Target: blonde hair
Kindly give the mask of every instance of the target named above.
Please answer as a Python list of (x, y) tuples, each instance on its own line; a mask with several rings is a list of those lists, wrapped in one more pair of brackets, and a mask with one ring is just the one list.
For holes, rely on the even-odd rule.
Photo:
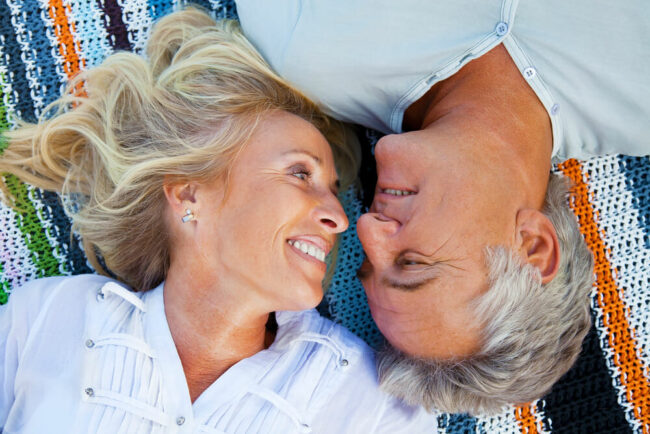
[[(147, 49), (148, 61), (134, 54), (124, 52), (111, 55), (98, 67), (82, 72), (67, 84), (67, 91), (43, 112), (54, 115), (35, 124), (22, 123), (18, 129), (6, 133), (8, 147), (0, 158), (0, 172), (9, 172), (35, 186), (73, 196), (75, 200), (63, 202), (76, 230), (80, 233), (88, 259), (99, 272), (108, 273), (100, 264), (100, 256), (112, 274), (136, 290), (150, 290), (163, 280), (169, 266), (169, 240), (163, 216), (166, 205), (162, 186), (164, 178), (204, 182), (220, 177), (226, 179), (229, 168), (238, 152), (246, 143), (261, 119), (273, 111), (282, 110), (312, 122), (331, 142), (342, 184), (349, 183), (356, 176), (357, 158), (341, 125), (327, 118), (317, 106), (275, 74), (242, 34), (237, 22), (227, 20), (216, 22), (200, 10), (189, 8), (163, 18), (154, 27)], [(5, 198), (11, 200), (7, 187), (1, 183)]]
[(550, 176), (543, 210), (555, 227), (559, 242), (561, 259), (558, 273), (550, 283), (542, 284), (538, 269), (522, 261), (513, 251), (504, 247), (488, 248), (486, 256), (489, 270), (490, 289), (476, 300), (474, 311), (483, 328), (482, 347), (476, 354), (458, 360), (428, 360), (411, 357), (391, 347), (386, 348), (378, 355), (378, 368), (382, 389), (412, 404), (424, 405), (427, 409), (453, 413), (489, 414), (501, 411), (507, 404), (528, 402), (542, 397), (572, 366), (580, 353), (583, 340), (591, 325), (589, 294), (593, 284), (593, 259), (580, 232), (575, 216), (568, 207), (565, 179), (556, 174)]

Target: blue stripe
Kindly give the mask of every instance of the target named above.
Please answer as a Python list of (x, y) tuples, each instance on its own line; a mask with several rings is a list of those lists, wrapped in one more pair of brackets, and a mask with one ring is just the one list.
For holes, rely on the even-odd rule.
[(149, 5), (149, 13), (151, 17), (154, 22), (161, 17), (168, 14), (173, 11), (174, 5), (175, 2), (168, 0), (150, 0)]
[[(209, 11), (213, 12), (213, 16), (218, 19), (223, 18), (237, 19), (236, 5), (234, 0), (224, 0), (218, 1), (212, 0), (198, 0), (184, 1), (180, 0), (180, 4), (188, 4), (197, 5)], [(163, 16), (170, 13), (179, 1), (161, 0), (151, 0), (149, 3), (149, 12), (152, 19), (154, 21)], [(215, 7), (218, 3), (219, 7)]]
[(633, 194), (633, 205), (638, 211), (638, 225), (644, 232), (644, 247), (650, 249), (650, 157), (634, 157), (619, 155), (621, 169), (626, 178), (626, 186)]
[(94, 1), (78, 1), (70, 3), (72, 14), (74, 18), (75, 29), (81, 48), (81, 56), (85, 59), (85, 68), (90, 68), (98, 65), (112, 51), (109, 43), (104, 23), (101, 19), (103, 18), (103, 12), (99, 9)]
[(477, 432), (477, 422), (475, 418), (465, 414), (441, 414), (438, 418), (438, 431), (442, 431), (451, 434), (473, 434)]
[(13, 95), (6, 95), (11, 101), (16, 112), (26, 119), (33, 120), (35, 109), (30, 94), (30, 89), (25, 66), (21, 58), (21, 51), (11, 22), (12, 14), (5, 1), (0, 1), (0, 34), (4, 39), (2, 63), (6, 66), (8, 73), (5, 78), (11, 81), (14, 93)]
[[(59, 90), (62, 82), (62, 78), (57, 71), (53, 51), (57, 49), (51, 45), (46, 33), (46, 27), (50, 26), (42, 17), (48, 17), (48, 11), (40, 7), (40, 2), (22, 2), (21, 15), (15, 16), (16, 21), (24, 24), (25, 29), (29, 29), (29, 35), (25, 31), (21, 36), (28, 45), (22, 48), (27, 50), (24, 54), (26, 58), (34, 61), (34, 69), (26, 71), (29, 78), (30, 73), (34, 81), (30, 87), (33, 94), (36, 98), (41, 97), (45, 106), (55, 100), (60, 94)], [(31, 113), (21, 113), (21, 118), (26, 119)], [(34, 105), (37, 111), (38, 105), (36, 100)]]

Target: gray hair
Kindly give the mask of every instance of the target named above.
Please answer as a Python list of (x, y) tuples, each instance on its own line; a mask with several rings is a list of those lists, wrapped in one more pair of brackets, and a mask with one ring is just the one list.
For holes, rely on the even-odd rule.
[(486, 414), (498, 412), (507, 404), (528, 402), (543, 396), (562, 375), (568, 371), (578, 357), (583, 340), (591, 325), (589, 302), (589, 294), (593, 284), (593, 258), (580, 232), (575, 216), (568, 207), (566, 180), (559, 175), (551, 174), (542, 212), (551, 220), (558, 236), (561, 258), (558, 272), (551, 282), (542, 285), (539, 270), (533, 266), (524, 262), (510, 249), (502, 247), (490, 247), (486, 249), (486, 260), (489, 271), (490, 289), (475, 300), (475, 312), (482, 327), (482, 345), (478, 352), (466, 358), (451, 360), (433, 360), (412, 357), (388, 346), (379, 353), (377, 363), (381, 386), (384, 391), (401, 398), (410, 404), (421, 405), (428, 409), (454, 413)]

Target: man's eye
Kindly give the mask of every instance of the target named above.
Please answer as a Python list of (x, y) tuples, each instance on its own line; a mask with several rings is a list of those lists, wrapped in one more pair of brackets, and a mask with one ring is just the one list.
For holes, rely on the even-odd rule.
[(401, 258), (397, 260), (397, 264), (400, 266), (404, 267), (413, 266), (422, 265), (422, 263), (415, 260), (403, 258)]

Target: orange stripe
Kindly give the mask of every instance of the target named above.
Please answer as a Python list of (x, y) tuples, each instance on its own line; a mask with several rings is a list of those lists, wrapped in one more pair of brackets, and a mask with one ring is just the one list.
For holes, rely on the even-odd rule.
[(538, 434), (537, 423), (537, 417), (535, 413), (535, 403), (525, 404), (516, 407), (514, 411), (515, 417), (519, 424), (521, 429), (522, 434)]
[(79, 42), (74, 40), (73, 31), (74, 33), (74, 24), (67, 19), (70, 12), (69, 6), (64, 6), (61, 0), (50, 0), (48, 7), (49, 15), (54, 24), (54, 32), (59, 44), (59, 52), (64, 60), (63, 67), (64, 71), (69, 79), (75, 75), (81, 69), (85, 66), (85, 61), (79, 56), (80, 50)]
[(571, 203), (571, 207), (579, 218), (580, 228), (596, 261), (595, 269), (596, 275), (597, 303), (602, 312), (602, 319), (606, 332), (609, 346), (614, 352), (613, 362), (619, 369), (618, 380), (623, 388), (627, 401), (632, 405), (635, 419), (639, 421), (645, 434), (650, 434), (650, 382), (644, 373), (645, 364), (637, 355), (637, 343), (635, 339), (635, 332), (628, 321), (629, 310), (621, 296), (624, 289), (617, 287), (613, 270), (608, 258), (612, 255), (604, 241), (604, 235), (596, 222), (597, 214), (589, 200), (589, 190), (586, 182), (587, 174), (582, 172), (582, 166), (577, 160), (569, 160), (559, 166), (564, 175), (571, 179), (575, 185), (575, 200)]

